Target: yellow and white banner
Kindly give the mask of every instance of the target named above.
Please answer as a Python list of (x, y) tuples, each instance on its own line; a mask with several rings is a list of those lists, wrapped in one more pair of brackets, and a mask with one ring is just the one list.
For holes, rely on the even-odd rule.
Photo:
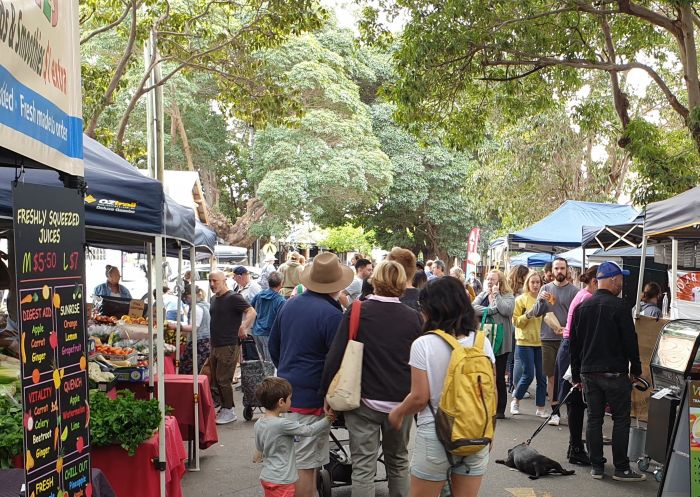
[(35, 160), (52, 168), (74, 175), (83, 176), (82, 115), (79, 40), (78, 0), (0, 0), (0, 146)]

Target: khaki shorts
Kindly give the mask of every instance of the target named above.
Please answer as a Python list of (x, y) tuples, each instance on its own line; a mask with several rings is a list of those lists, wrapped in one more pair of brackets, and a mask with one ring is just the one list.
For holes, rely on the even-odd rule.
[[(322, 467), (329, 462), (329, 439), (330, 427), (313, 437), (294, 437), (297, 469), (313, 469)], [(321, 419), (321, 417), (310, 415), (301, 414), (293, 412), (288, 412), (284, 417), (302, 424), (311, 424)]]
[(542, 340), (542, 347), (543, 369), (544, 374), (548, 377), (554, 376), (556, 359), (561, 342), (561, 340)]

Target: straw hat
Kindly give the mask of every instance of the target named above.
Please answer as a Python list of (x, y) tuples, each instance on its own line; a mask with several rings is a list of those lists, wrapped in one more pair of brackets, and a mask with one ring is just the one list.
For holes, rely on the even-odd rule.
[(352, 269), (342, 264), (335, 254), (328, 252), (324, 252), (315, 257), (313, 263), (305, 267), (300, 277), (300, 281), (303, 286), (310, 290), (318, 293), (329, 294), (334, 293), (346, 288), (353, 281), (354, 273)]

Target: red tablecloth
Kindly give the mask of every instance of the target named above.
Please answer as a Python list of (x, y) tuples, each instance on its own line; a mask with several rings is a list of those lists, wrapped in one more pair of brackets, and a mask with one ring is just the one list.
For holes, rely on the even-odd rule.
[[(193, 386), (192, 388), (193, 375), (164, 374), (165, 403), (173, 409), (172, 415), (177, 418), (184, 440), (190, 440), (194, 429)], [(215, 420), (216, 414), (207, 376), (199, 374), (198, 378), (199, 388), (199, 402), (198, 406), (199, 418), (199, 432), (200, 448), (205, 449), (218, 442), (218, 437)], [(133, 391), (136, 397), (142, 399), (148, 399), (148, 383), (125, 383), (119, 383), (119, 388), (125, 388)]]
[[(193, 389), (192, 384), (194, 375), (187, 375), (165, 374), (165, 403), (174, 409), (172, 413), (177, 419), (182, 433), (185, 440), (190, 440), (194, 429)], [(205, 449), (218, 442), (218, 437), (215, 420), (216, 414), (207, 376), (199, 374), (198, 379), (199, 402), (198, 407), (200, 448)]]
[[(134, 456), (129, 456), (125, 450), (118, 446), (94, 447), (91, 450), (92, 466), (101, 470), (106, 475), (118, 497), (159, 497), (159, 473), (151, 460), (158, 455), (158, 434), (139, 446)], [(181, 479), (186, 470), (184, 463), (187, 457), (179, 427), (174, 417), (168, 416), (165, 421), (166, 429), (166, 497), (182, 497)]]
[(164, 358), (164, 373), (167, 374), (175, 374), (176, 372), (175, 363), (175, 359), (174, 355), (165, 355)]

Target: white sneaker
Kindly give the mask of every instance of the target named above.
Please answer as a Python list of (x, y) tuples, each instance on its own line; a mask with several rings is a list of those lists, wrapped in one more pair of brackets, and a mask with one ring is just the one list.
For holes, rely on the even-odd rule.
[(517, 399), (513, 398), (510, 405), (510, 413), (513, 415), (519, 415), (520, 413), (519, 407), (519, 403)]
[(523, 397), (525, 399), (531, 398), (531, 396), (530, 392), (526, 391)]
[(546, 409), (542, 408), (544, 409), (537, 409), (536, 412), (536, 416), (539, 417), (543, 418), (547, 418), (549, 415)]
[(223, 424), (227, 424), (236, 421), (237, 417), (233, 409), (222, 408), (219, 412), (216, 417), (216, 424), (218, 425)]
[(556, 414), (554, 414), (548, 422), (548, 425), (555, 426), (559, 426), (560, 424), (560, 416)]

